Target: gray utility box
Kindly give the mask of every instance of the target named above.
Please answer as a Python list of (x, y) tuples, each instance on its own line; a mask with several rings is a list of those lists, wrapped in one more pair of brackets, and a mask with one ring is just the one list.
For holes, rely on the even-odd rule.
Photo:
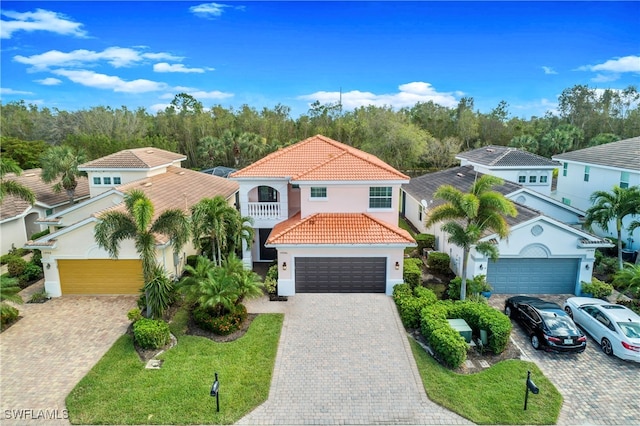
[(467, 343), (471, 343), (472, 334), (472, 330), (469, 326), (464, 319), (448, 319), (447, 321), (452, 328), (460, 333), (460, 335), (464, 338)]

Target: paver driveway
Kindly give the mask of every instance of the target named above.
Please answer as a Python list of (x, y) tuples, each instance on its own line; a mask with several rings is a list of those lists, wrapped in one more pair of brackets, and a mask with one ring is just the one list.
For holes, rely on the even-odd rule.
[(428, 400), (415, 365), (409, 344), (392, 299), (382, 294), (299, 294), (284, 302), (270, 302), (263, 300), (248, 303), (248, 312), (285, 312), (285, 317), (268, 401), (240, 420), (239, 424), (267, 424), (290, 425), (317, 424), (415, 424), (423, 425), (438, 424), (471, 424), (468, 421)]
[[(589, 337), (586, 350), (581, 354), (559, 354), (534, 350), (531, 346), (528, 338), (522, 328), (514, 322), (512, 336), (526, 358), (536, 363), (546, 377), (550, 379), (563, 396), (564, 401), (558, 421), (558, 425), (640, 425), (640, 364), (624, 361), (614, 357), (610, 357), (602, 353), (597, 342)], [(564, 300), (573, 295), (531, 295), (563, 305)], [(490, 297), (490, 304), (499, 309), (504, 309), (505, 294)]]
[[(126, 330), (129, 323), (125, 314), (135, 306), (136, 296), (80, 297), (65, 296), (40, 304), (25, 304), (18, 307), (23, 318), (0, 335), (0, 423), (4, 425), (43, 424), (67, 424), (65, 408), (65, 398), (72, 389)], [(42, 416), (46, 416), (48, 420), (42, 420)]]

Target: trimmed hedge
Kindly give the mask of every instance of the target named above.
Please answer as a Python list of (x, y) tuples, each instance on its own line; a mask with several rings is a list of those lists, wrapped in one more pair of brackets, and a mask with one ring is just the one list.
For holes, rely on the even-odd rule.
[(437, 297), (433, 291), (421, 286), (417, 286), (413, 291), (407, 283), (394, 286), (393, 297), (396, 304), (403, 324), (406, 328), (415, 329), (420, 326), (420, 317), (422, 309), (437, 302)]
[(419, 253), (422, 254), (424, 248), (430, 248), (435, 249), (435, 235), (431, 234), (419, 234), (414, 237), (418, 246), (417, 248)]
[(430, 252), (427, 261), (427, 266), (431, 269), (436, 272), (443, 273), (450, 273), (450, 258), (448, 254), (440, 252)]
[(595, 298), (606, 300), (607, 297), (611, 295), (613, 291), (613, 287), (611, 284), (601, 281), (593, 276), (591, 283), (581, 282), (581, 290), (583, 293), (590, 294)]
[(140, 347), (150, 349), (158, 349), (169, 343), (170, 339), (170, 331), (167, 323), (163, 321), (144, 318), (137, 320), (133, 325), (134, 338), (136, 342)]
[(438, 358), (444, 363), (455, 370), (462, 365), (466, 360), (467, 348), (467, 343), (458, 331), (454, 330), (447, 321), (447, 313), (452, 303), (440, 302), (427, 306), (421, 311), (421, 332)]
[(404, 259), (403, 278), (404, 282), (408, 284), (413, 288), (414, 288), (422, 284), (422, 262), (420, 259), (412, 258)]
[(469, 301), (460, 301), (452, 305), (452, 309), (449, 313), (449, 318), (463, 318), (471, 328), (475, 335), (479, 335), (479, 330), (486, 330), (488, 334), (488, 347), (493, 353), (498, 354), (502, 353), (506, 348), (512, 328), (512, 324), (508, 317), (501, 312), (486, 304)]

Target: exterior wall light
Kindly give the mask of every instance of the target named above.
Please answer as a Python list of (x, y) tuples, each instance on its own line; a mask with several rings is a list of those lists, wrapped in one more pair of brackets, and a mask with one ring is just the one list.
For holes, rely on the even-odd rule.
[(287, 270), (287, 263), (285, 262), (283, 262), (282, 267), (283, 270)]
[(585, 267), (586, 270), (589, 270), (590, 269), (590, 265), (588, 264), (586, 264)]
[(480, 264), (479, 267), (480, 270), (483, 270), (484, 267), (483, 264)]
[(395, 264), (395, 269), (398, 270), (400, 269), (400, 265), (398, 261), (396, 261)]
[(51, 268), (51, 264), (49, 263), (46, 264), (46, 269), (50, 269)]

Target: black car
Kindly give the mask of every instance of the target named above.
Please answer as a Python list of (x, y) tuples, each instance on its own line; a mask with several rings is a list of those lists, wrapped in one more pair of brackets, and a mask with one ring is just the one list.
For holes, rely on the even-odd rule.
[(559, 305), (533, 297), (523, 296), (509, 297), (505, 302), (505, 314), (514, 319), (524, 328), (530, 338), (531, 345), (536, 349), (543, 349), (551, 351), (580, 353), (585, 350), (587, 341), (586, 337)]

